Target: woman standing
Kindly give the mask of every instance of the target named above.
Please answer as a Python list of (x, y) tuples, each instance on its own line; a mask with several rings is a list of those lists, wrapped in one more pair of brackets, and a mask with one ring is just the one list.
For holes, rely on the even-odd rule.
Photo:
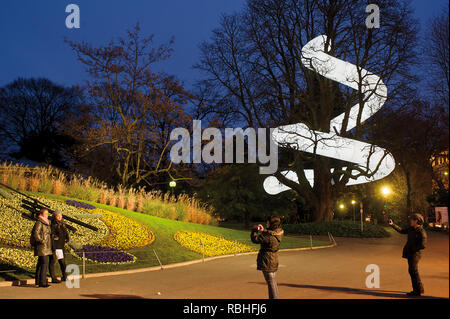
[(272, 216), (267, 219), (266, 227), (267, 225), (267, 230), (261, 225), (254, 226), (251, 235), (252, 242), (261, 245), (257, 258), (257, 269), (263, 272), (264, 277), (268, 285), (269, 299), (278, 299), (278, 289), (275, 277), (276, 272), (278, 269), (278, 251), (284, 232), (281, 226), (281, 221), (279, 217), (275, 216)]
[(50, 258), (50, 274), (52, 278), (52, 283), (58, 283), (60, 282), (56, 277), (54, 269), (55, 259), (59, 259), (58, 260), (62, 274), (61, 281), (66, 281), (66, 266), (64, 256), (64, 248), (65, 244), (69, 241), (69, 234), (65, 225), (61, 211), (55, 211), (51, 225), (52, 239), (53, 247), (53, 254)]
[(36, 286), (42, 287), (44, 288), (49, 287), (47, 280), (47, 270), (49, 263), (49, 259), (52, 254), (51, 234), (51, 230), (50, 223), (48, 219), (49, 210), (42, 209), (34, 226), (32, 232), (30, 239), (30, 243), (34, 248), (34, 255), (38, 257), (38, 261), (36, 266), (35, 281)]

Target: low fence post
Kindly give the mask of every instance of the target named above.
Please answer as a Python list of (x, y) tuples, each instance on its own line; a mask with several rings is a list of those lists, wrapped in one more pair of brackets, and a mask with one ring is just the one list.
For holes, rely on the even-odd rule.
[(205, 249), (204, 244), (205, 243), (201, 242), (202, 246), (202, 252), (203, 254), (202, 261), (205, 262)]
[(235, 246), (234, 244), (235, 248), (234, 254), (236, 257), (237, 253), (237, 240), (234, 241)]
[(86, 259), (85, 257), (85, 253), (83, 250), (82, 257), (82, 279), (85, 279), (85, 267), (86, 267), (85, 263)]
[(153, 251), (160, 265), (161, 269), (162, 270), (163, 270), (163, 266), (154, 248)]
[(310, 247), (312, 250), (313, 247), (312, 236), (310, 233)]

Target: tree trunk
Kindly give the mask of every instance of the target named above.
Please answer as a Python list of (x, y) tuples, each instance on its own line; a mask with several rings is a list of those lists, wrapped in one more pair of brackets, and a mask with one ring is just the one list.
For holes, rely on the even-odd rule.
[(312, 218), (314, 222), (331, 221), (333, 218), (333, 204), (332, 187), (330, 182), (323, 177), (314, 182), (318, 183), (314, 186), (314, 192), (316, 199), (312, 208)]

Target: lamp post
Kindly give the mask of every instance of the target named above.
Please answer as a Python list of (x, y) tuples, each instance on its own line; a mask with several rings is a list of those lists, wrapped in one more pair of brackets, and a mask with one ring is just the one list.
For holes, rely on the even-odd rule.
[(351, 203), (353, 207), (353, 221), (355, 224), (356, 219), (355, 221), (355, 209), (356, 201), (354, 200), (352, 200)]
[(173, 180), (169, 182), (169, 187), (171, 188), (171, 192), (173, 196), (174, 190), (174, 189), (176, 186), (176, 181), (173, 181)]
[[(387, 205), (387, 199), (388, 197), (391, 193), (391, 188), (388, 186), (384, 186), (381, 188), (381, 192), (384, 199), (383, 214), (383, 219), (385, 219), (386, 215)], [(384, 223), (385, 220), (383, 220)]]
[(345, 205), (341, 203), (340, 205), (339, 203), (339, 207), (342, 213), (344, 212), (345, 206)]
[(363, 204), (364, 203), (360, 202), (360, 210), (361, 226), (361, 233), (363, 233), (363, 228), (364, 230), (363, 225)]

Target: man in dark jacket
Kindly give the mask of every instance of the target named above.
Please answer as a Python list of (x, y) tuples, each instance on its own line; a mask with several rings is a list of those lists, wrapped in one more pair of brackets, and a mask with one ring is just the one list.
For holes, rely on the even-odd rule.
[(425, 292), (419, 275), (418, 264), (421, 257), (421, 250), (425, 249), (427, 239), (427, 235), (423, 227), (424, 219), (421, 214), (414, 214), (408, 217), (410, 226), (405, 228), (402, 228), (397, 225), (390, 219), (389, 224), (399, 233), (408, 235), (407, 242), (404, 247), (402, 257), (408, 259), (408, 268), (412, 283), (413, 291), (406, 294), (409, 296), (419, 296)]
[(47, 270), (49, 266), (49, 258), (52, 254), (51, 232), (50, 223), (48, 219), (49, 210), (42, 209), (34, 226), (31, 235), (30, 239), (30, 243), (34, 248), (34, 255), (38, 257), (38, 261), (36, 266), (35, 281), (36, 286), (43, 287), (49, 287), (47, 280)]
[(52, 246), (53, 254), (50, 258), (49, 265), (50, 274), (52, 279), (52, 283), (60, 283), (61, 281), (57, 279), (54, 268), (55, 262), (57, 258), (61, 271), (62, 275), (61, 280), (66, 282), (66, 268), (64, 256), (64, 249), (65, 245), (69, 240), (69, 234), (64, 222), (62, 213), (59, 211), (55, 211), (51, 224), (52, 240)]
[(261, 245), (257, 258), (257, 269), (263, 272), (264, 277), (268, 285), (269, 297), (271, 299), (278, 299), (278, 289), (275, 277), (275, 274), (278, 269), (278, 251), (284, 232), (281, 227), (281, 222), (279, 217), (275, 216), (272, 216), (267, 219), (267, 230), (261, 225), (254, 226), (251, 235), (252, 242)]

